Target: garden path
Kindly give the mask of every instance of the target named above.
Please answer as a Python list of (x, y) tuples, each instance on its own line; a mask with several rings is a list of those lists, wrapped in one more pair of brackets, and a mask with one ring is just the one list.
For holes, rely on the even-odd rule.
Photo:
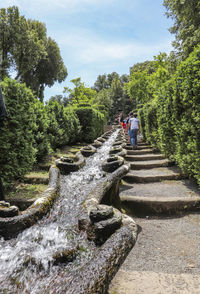
[(200, 286), (198, 280), (200, 272), (200, 216), (198, 209), (200, 198), (200, 192), (194, 183), (185, 178), (177, 167), (172, 165), (169, 160), (165, 159), (162, 154), (156, 152), (147, 144), (140, 142), (137, 150), (132, 150), (128, 143), (126, 160), (131, 166), (130, 172), (122, 179), (122, 183), (120, 189), (120, 196), (123, 208), (127, 214), (131, 215), (138, 225), (139, 231), (138, 239), (135, 245), (125, 261), (112, 281), (109, 288), (109, 294), (189, 294), (200, 293)]

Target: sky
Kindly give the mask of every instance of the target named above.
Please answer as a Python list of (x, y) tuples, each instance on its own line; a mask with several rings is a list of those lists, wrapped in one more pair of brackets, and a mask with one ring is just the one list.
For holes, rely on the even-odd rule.
[(74, 88), (70, 80), (80, 77), (83, 82), (88, 86), (92, 86), (96, 80), (98, 75), (107, 74), (113, 72), (120, 74), (129, 74), (130, 67), (136, 63), (148, 60), (153, 60), (153, 56), (157, 55), (161, 52), (169, 53), (172, 49), (172, 43), (174, 36), (168, 31), (173, 22), (165, 16), (166, 9), (162, 4), (163, 0), (0, 0), (0, 8), (6, 8), (14, 5), (18, 7), (21, 15), (24, 15), (26, 19), (30, 18), (45, 23), (47, 30), (47, 36), (55, 40), (59, 47), (65, 66), (67, 67), (68, 75), (65, 81), (61, 83), (56, 83), (50, 88), (46, 86), (45, 93), (45, 101), (55, 95), (62, 95), (64, 87)]

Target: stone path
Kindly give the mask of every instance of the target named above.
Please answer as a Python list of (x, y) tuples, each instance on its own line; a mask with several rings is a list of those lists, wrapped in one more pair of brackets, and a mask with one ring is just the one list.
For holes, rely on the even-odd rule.
[(179, 294), (187, 294), (200, 293), (200, 285), (199, 281), (200, 267), (200, 216), (197, 210), (200, 202), (200, 192), (196, 185), (184, 177), (178, 168), (174, 166), (159, 153), (154, 153), (151, 147), (142, 143), (137, 150), (133, 150), (127, 145), (128, 153), (126, 157), (126, 161), (131, 164), (131, 170), (122, 180), (122, 184), (120, 188), (120, 196), (124, 210), (130, 215), (132, 215), (139, 228), (138, 240), (122, 266), (111, 283), (108, 294)]

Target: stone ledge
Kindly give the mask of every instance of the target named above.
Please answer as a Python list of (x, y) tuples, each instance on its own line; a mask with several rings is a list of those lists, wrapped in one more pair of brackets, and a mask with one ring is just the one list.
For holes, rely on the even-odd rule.
[[(117, 229), (122, 225), (121, 216), (121, 212), (115, 209), (113, 214), (109, 215), (109, 205), (113, 205), (118, 208), (120, 208), (119, 187), (119, 182), (122, 176), (126, 174), (129, 170), (129, 166), (123, 165), (112, 173), (107, 175), (99, 184), (95, 186), (91, 192), (88, 195), (84, 203), (84, 210), (82, 215), (79, 219), (79, 223), (78, 226), (80, 230), (85, 230), (89, 239), (94, 241), (98, 245), (102, 245), (114, 232)], [(98, 215), (98, 219), (91, 218), (91, 214), (92, 215), (96, 213), (101, 214), (102, 211), (102, 219), (105, 214), (106, 209), (109, 216), (106, 220), (99, 221), (100, 216)], [(103, 208), (101, 204), (105, 204)]]
[(126, 225), (117, 230), (99, 249), (95, 256), (88, 264), (84, 266), (74, 279), (72, 280), (70, 284), (63, 289), (63, 293), (70, 294), (98, 294), (96, 293), (106, 294), (109, 286), (109, 284), (123, 262), (134, 245), (136, 241), (137, 237), (137, 233), (133, 230), (133, 226), (126, 224)]
[(14, 217), (4, 218), (0, 218), (0, 235), (6, 239), (8, 239), (16, 236), (25, 229), (33, 225), (40, 219), (49, 211), (52, 206), (58, 195), (59, 187), (59, 170), (55, 166), (51, 166), (49, 173), (49, 183), (48, 187), (45, 192), (42, 193), (41, 197), (36, 200), (29, 208), (24, 211), (19, 215)]

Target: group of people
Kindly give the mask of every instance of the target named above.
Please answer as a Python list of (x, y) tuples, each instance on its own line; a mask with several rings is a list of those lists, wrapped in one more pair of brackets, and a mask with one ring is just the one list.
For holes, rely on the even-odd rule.
[(131, 143), (132, 149), (136, 149), (137, 147), (137, 137), (140, 133), (140, 125), (139, 120), (137, 117), (137, 113), (134, 113), (132, 111), (126, 119), (122, 119), (122, 114), (120, 114), (118, 119), (119, 123), (123, 126), (123, 128), (127, 133)]

